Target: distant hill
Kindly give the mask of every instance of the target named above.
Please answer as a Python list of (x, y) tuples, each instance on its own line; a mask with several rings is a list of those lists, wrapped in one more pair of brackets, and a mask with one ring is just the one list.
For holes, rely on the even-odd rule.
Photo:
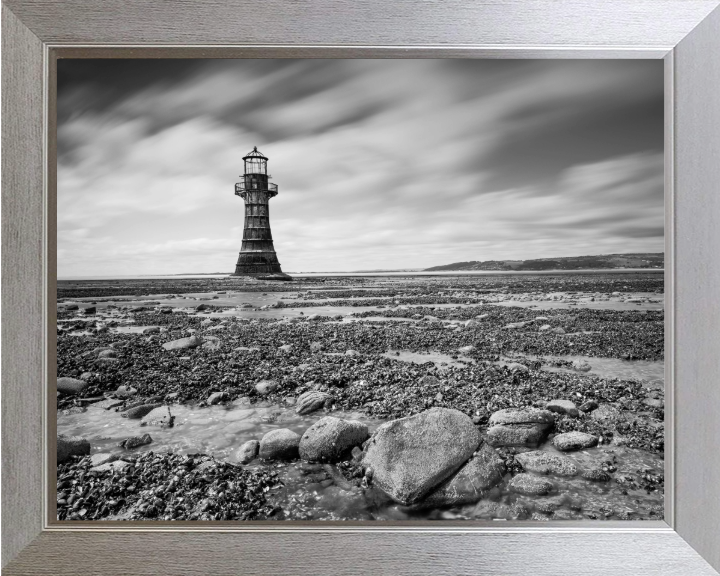
[(633, 253), (629, 254), (616, 254), (522, 260), (479, 261), (459, 262), (441, 266), (435, 266), (424, 271), (471, 271), (475, 270), (524, 271), (559, 270), (603, 269), (640, 268), (660, 269), (664, 268), (664, 253)]

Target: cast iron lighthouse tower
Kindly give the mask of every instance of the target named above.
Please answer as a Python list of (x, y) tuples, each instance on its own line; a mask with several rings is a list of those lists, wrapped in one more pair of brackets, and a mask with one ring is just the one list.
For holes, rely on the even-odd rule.
[(235, 185), (235, 194), (243, 198), (245, 205), (244, 233), (241, 249), (234, 273), (235, 276), (270, 276), (274, 279), (291, 280), (290, 276), (283, 274), (274, 248), (269, 219), (269, 199), (278, 194), (278, 185), (269, 182), (270, 177), (267, 173), (267, 158), (255, 148), (244, 157), (244, 171), (243, 180)]

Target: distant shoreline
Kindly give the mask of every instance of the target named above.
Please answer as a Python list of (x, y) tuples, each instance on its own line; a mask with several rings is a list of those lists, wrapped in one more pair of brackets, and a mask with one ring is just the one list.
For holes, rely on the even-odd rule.
[[(425, 277), (442, 276), (473, 276), (560, 275), (585, 274), (612, 274), (633, 273), (664, 274), (665, 270), (656, 268), (612, 268), (614, 269), (533, 270), (511, 271), (505, 270), (442, 271), (396, 272), (316, 272), (288, 273), (297, 278), (332, 277), (351, 277), (355, 276), (370, 277), (384, 276), (391, 277), (412, 277), (421, 276)], [(186, 278), (229, 278), (231, 273), (200, 273), (195, 274), (108, 276), (66, 277), (57, 279), (58, 282), (86, 281), (133, 280), (168, 280)]]

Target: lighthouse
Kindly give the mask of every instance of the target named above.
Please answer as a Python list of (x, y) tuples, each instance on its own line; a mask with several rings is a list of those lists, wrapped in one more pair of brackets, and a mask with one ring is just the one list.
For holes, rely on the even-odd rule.
[(235, 194), (243, 198), (245, 205), (245, 213), (243, 241), (233, 276), (251, 276), (265, 279), (292, 280), (290, 276), (283, 274), (274, 248), (269, 219), (269, 200), (278, 194), (278, 185), (269, 182), (267, 167), (268, 158), (255, 148), (244, 157), (244, 172), (241, 182), (235, 184)]

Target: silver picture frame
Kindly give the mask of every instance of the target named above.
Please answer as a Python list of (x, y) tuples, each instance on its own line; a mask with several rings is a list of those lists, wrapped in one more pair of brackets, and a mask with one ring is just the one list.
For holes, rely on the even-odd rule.
[[(537, 0), (449, 0), (445, 2), (318, 0), (311, 3), (276, 0), (209, 0), (204, 2), (136, 0), (5, 0), (2, 9), (2, 210), (2, 331), (2, 564), (6, 575), (35, 574), (381, 574), (594, 575), (714, 575), (720, 568), (720, 459), (716, 458), (720, 439), (720, 260), (720, 229), (720, 0), (641, 0), (544, 2)], [(57, 523), (54, 514), (54, 403), (48, 401), (54, 385), (55, 241), (56, 188), (55, 175), (54, 63), (58, 57), (247, 58), (664, 58), (666, 75), (666, 509), (664, 522), (434, 523), (393, 524), (389, 523)]]

